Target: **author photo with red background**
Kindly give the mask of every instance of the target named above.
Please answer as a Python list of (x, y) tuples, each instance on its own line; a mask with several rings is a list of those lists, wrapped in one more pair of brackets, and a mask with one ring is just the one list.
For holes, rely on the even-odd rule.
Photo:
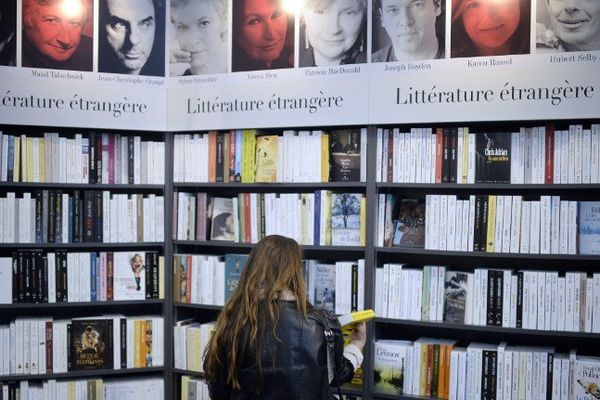
[(345, 64), (366, 63), (367, 5), (367, 0), (307, 0), (304, 4), (302, 14), (300, 32), (301, 42), (300, 67), (325, 66)]
[(23, 0), (22, 5), (23, 38), (22, 45), (22, 67), (28, 67), (69, 70), (86, 71), (92, 71), (93, 49), (93, 0)]
[(294, 15), (286, 13), (281, 0), (235, 0), (233, 4), (233, 27), (232, 72), (243, 71), (290, 68), (294, 67)]
[(528, 54), (530, 50), (530, 25), (531, 5), (530, 0), (452, 0), (451, 35), (451, 57), (496, 56), (518, 54)]

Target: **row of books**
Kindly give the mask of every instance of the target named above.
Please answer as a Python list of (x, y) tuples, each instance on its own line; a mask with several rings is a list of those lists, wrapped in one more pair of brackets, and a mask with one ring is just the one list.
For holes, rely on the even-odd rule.
[(376, 178), (378, 182), (421, 183), (454, 183), (463, 184), (484, 183), (539, 184), (581, 184), (600, 183), (600, 124), (591, 124), (590, 129), (584, 129), (583, 125), (570, 125), (567, 130), (555, 130), (553, 123), (545, 126), (523, 127), (516, 132), (470, 132), (470, 127), (424, 128), (411, 128), (409, 132), (401, 132), (399, 128), (379, 128), (377, 134), (377, 151)]
[(75, 134), (73, 138), (62, 137), (57, 133), (44, 133), (43, 137), (22, 135), (16, 136), (4, 134), (0, 130), (0, 181), (13, 182), (100, 184), (164, 184), (165, 168), (165, 142), (142, 141), (140, 136), (133, 136), (105, 133)]
[(174, 364), (175, 368), (185, 370), (199, 372), (203, 372), (203, 359), (204, 351), (207, 345), (211, 335), (215, 328), (215, 322), (201, 323), (193, 319), (185, 319), (177, 322), (174, 327)]
[(0, 243), (63, 243), (96, 242), (112, 243), (123, 242), (160, 242), (164, 240), (164, 197), (153, 194), (118, 194), (108, 191), (88, 190), (82, 191), (74, 190), (72, 194), (57, 190), (37, 190), (33, 193), (25, 192), (19, 199), (14, 192), (7, 192), (5, 197), (0, 199)]
[[(221, 256), (181, 254), (174, 256), (174, 301), (187, 303), (222, 306), (228, 300), (238, 283), (249, 255), (239, 254), (227, 254)], [(347, 314), (364, 308), (364, 276), (365, 272), (364, 259), (356, 261), (328, 263), (317, 260), (304, 260), (303, 264), (306, 283), (308, 300), (317, 307), (326, 309), (339, 314)]]
[(374, 392), (387, 394), (424, 396), (455, 400), (498, 399), (506, 400), (519, 399), (581, 400), (595, 398), (600, 380), (600, 359), (578, 356), (573, 349), (569, 355), (555, 353), (554, 348), (542, 347), (509, 346), (504, 342), (499, 344), (471, 343), (465, 348), (456, 346), (456, 341), (447, 339), (437, 339), (421, 338), (413, 342), (400, 340), (379, 340), (375, 341), (374, 370), (375, 383)]
[(510, 270), (477, 268), (472, 272), (452, 271), (442, 266), (426, 266), (421, 269), (408, 268), (403, 264), (384, 264), (383, 268), (376, 268), (375, 306), (377, 315), (385, 317), (412, 320), (435, 321), (475, 325), (554, 331), (564, 331), (600, 333), (600, 273), (589, 275), (583, 272), (567, 272), (561, 277), (557, 271)]
[(164, 257), (155, 252), (84, 252), (80, 253), (61, 251), (45, 253), (36, 250), (15, 251), (12, 257), (0, 257), (0, 304), (120, 301), (164, 298)]
[(292, 238), (302, 245), (364, 245), (365, 239), (366, 198), (362, 194), (344, 193), (333, 193), (327, 190), (319, 190), (312, 193), (240, 193), (235, 198), (212, 197), (204, 193), (191, 193), (179, 192), (174, 194), (177, 206), (173, 218), (174, 238), (178, 240), (221, 240), (248, 243), (256, 243), (265, 235), (278, 234)]
[(330, 134), (320, 130), (312, 131), (300, 131), (286, 130), (280, 135), (267, 133), (251, 129), (201, 133), (174, 136), (174, 182), (240, 182), (244, 183), (305, 182), (333, 182), (344, 181), (357, 182), (366, 180), (366, 128), (356, 129), (334, 130)]
[(30, 375), (60, 373), (82, 370), (139, 368), (164, 365), (164, 326), (163, 317), (157, 315), (128, 317), (118, 314), (102, 316), (55, 320), (50, 317), (20, 317), (10, 322), (10, 325), (0, 326), (0, 375), (6, 376), (15, 375)]
[(104, 379), (74, 380), (52, 380), (38, 381), (0, 382), (0, 399), (5, 400), (63, 400), (67, 399), (88, 400), (122, 400), (125, 392), (128, 400), (142, 400), (163, 398), (164, 392), (164, 382), (162, 378), (152, 377), (154, 378)]
[(208, 390), (208, 386), (204, 380), (191, 376), (185, 375), (181, 377), (181, 392), (180, 400), (210, 400), (210, 398)]

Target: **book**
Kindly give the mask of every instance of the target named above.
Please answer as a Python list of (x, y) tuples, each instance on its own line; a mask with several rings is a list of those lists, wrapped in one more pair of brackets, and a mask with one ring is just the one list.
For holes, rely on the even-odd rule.
[(402, 199), (400, 205), (397, 217), (394, 226), (393, 246), (424, 247), (425, 241), (425, 206), (424, 201), (412, 199)]
[(336, 268), (335, 264), (325, 264), (317, 263), (311, 271), (310, 279), (312, 288), (314, 283), (314, 289), (313, 298), (314, 306), (334, 312), (335, 307), (336, 283)]
[(477, 183), (510, 183), (511, 149), (511, 136), (509, 133), (502, 132), (498, 133), (485, 133), (476, 135), (476, 163), (475, 178)]
[(374, 387), (373, 389), (375, 393), (400, 395), (403, 394), (404, 381), (407, 369), (410, 368), (407, 358), (408, 354), (412, 352), (411, 342), (406, 341), (384, 340), (379, 340), (375, 342), (374, 366), (373, 370), (374, 378)]
[(142, 252), (115, 252), (113, 255), (113, 300), (117, 301), (124, 300), (145, 300), (145, 290), (146, 286), (145, 279), (145, 254)]
[(347, 129), (343, 130), (335, 130), (331, 132), (330, 141), (330, 181), (334, 182), (353, 181), (360, 181), (361, 154), (360, 153), (361, 145), (360, 141), (361, 137), (359, 129)]
[(256, 136), (255, 172), (255, 182), (266, 182), (271, 183), (277, 181), (277, 168), (278, 146), (278, 136), (275, 135)]
[(579, 254), (600, 254), (600, 201), (583, 201), (579, 203), (579, 210), (578, 214), (579, 218)]
[(332, 229), (331, 227), (332, 238), (331, 245), (337, 245), (356, 246), (360, 245), (360, 205), (363, 194), (339, 193), (332, 194), (331, 212), (332, 216), (331, 219)]
[(211, 240), (217, 240), (234, 241), (234, 232), (233, 209), (233, 202), (231, 198), (226, 198), (216, 197), (212, 199), (212, 207), (211, 230)]
[(355, 324), (368, 321), (373, 319), (376, 317), (375, 313), (371, 308), (366, 310), (356, 311), (349, 314), (342, 315), (338, 316), (338, 321), (339, 319), (340, 324), (343, 328), (350, 327)]
[(113, 369), (113, 321), (110, 319), (84, 319), (82, 320), (73, 320), (67, 327), (69, 336), (69, 371), (96, 369)]
[(572, 400), (595, 400), (600, 398), (600, 359), (591, 357), (577, 357), (573, 366), (573, 373)]
[(248, 255), (234, 254), (225, 254), (225, 301), (227, 301), (237, 286), (241, 275), (248, 259)]
[(465, 319), (468, 284), (468, 274), (466, 273), (455, 271), (446, 271), (444, 290), (444, 313), (443, 320), (448, 322), (465, 323)]

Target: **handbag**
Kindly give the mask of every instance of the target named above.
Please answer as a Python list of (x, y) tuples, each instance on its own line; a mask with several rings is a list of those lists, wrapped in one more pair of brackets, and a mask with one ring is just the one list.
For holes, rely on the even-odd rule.
[(327, 349), (327, 360), (328, 378), (328, 382), (334, 381), (337, 388), (338, 395), (340, 400), (342, 400), (342, 394), (338, 374), (334, 364), (335, 354), (335, 337), (332, 330), (327, 317), (323, 316), (322, 320), (324, 324), (324, 334), (326, 339)]

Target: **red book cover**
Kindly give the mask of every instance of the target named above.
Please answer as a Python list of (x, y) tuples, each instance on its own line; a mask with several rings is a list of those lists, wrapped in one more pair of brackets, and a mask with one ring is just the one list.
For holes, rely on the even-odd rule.
[(235, 182), (235, 165), (236, 161), (235, 157), (236, 151), (236, 134), (234, 130), (231, 130), (229, 136), (229, 166), (228, 164), (229, 172), (229, 182)]
[(53, 350), (53, 325), (52, 321), (45, 321), (45, 327), (46, 359), (46, 374), (53, 374), (53, 353), (52, 348)]
[(191, 288), (192, 280), (191, 282), (192, 276), (192, 257), (193, 256), (190, 255), (186, 256), (187, 263), (186, 276), (186, 297), (185, 302), (189, 304), (190, 302), (191, 304)]
[(553, 123), (549, 123), (546, 125), (545, 136), (545, 145), (546, 143), (545, 152), (546, 150), (545, 159), (545, 184), (552, 184), (554, 175), (554, 146), (555, 128)]
[(443, 132), (442, 128), (436, 128), (436, 148), (435, 171), (435, 183), (442, 183), (442, 172), (443, 150)]
[(115, 134), (109, 134), (108, 155), (109, 155), (108, 160), (108, 172), (109, 178), (108, 184), (115, 184)]

